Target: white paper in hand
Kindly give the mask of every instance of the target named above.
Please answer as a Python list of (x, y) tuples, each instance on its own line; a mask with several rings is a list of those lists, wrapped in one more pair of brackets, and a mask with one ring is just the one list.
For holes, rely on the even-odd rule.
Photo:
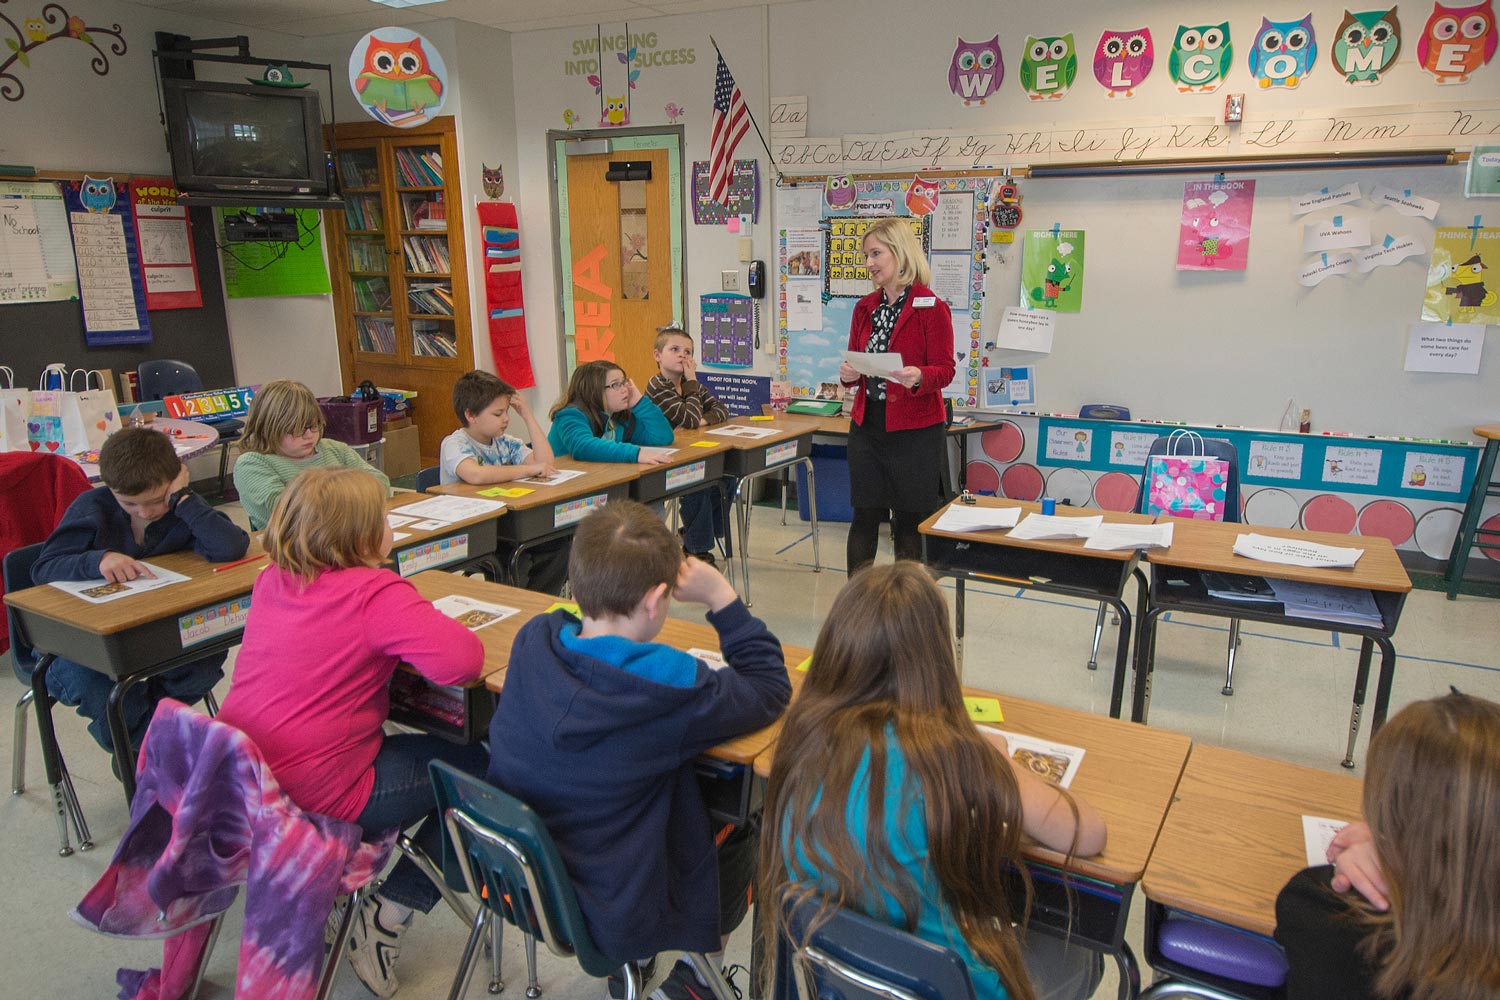
[(904, 366), (901, 355), (893, 352), (870, 353), (845, 350), (842, 354), (845, 361), (858, 372), (863, 375), (877, 377), (889, 377)]
[(1328, 849), (1333, 839), (1338, 832), (1349, 825), (1347, 821), (1304, 815), (1302, 819), (1307, 863), (1310, 868), (1329, 864)]

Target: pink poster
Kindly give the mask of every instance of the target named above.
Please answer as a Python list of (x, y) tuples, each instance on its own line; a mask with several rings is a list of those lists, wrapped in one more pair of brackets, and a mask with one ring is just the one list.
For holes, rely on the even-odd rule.
[(1177, 260), (1177, 270), (1246, 270), (1255, 185), (1255, 180), (1219, 180), (1185, 182)]

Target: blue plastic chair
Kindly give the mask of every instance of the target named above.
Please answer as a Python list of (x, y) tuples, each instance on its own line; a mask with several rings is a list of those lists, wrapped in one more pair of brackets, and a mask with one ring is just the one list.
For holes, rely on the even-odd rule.
[[(1225, 439), (1202, 438), (1204, 456), (1225, 460), (1228, 467), (1223, 521), (1231, 523), (1241, 523), (1241, 508), (1238, 453), (1234, 444)], [(1151, 445), (1139, 485), (1136, 506), (1137, 513), (1147, 513), (1147, 502), (1150, 458), (1168, 454), (1170, 435), (1164, 435), (1157, 438)], [(1226, 659), (1226, 677), (1220, 693), (1228, 697), (1233, 695), (1232, 679), (1237, 650), (1240, 644), (1240, 620), (1231, 618)], [(1089, 669), (1095, 669), (1107, 605), (1101, 603), (1097, 614)]]
[(836, 909), (811, 933), (806, 932), (820, 908), (821, 900), (815, 897), (788, 903), (786, 912), (789, 935), (778, 942), (772, 1000), (798, 1000), (797, 976), (802, 975), (808, 988), (804, 995), (822, 1000), (974, 1000), (976, 995), (965, 964), (956, 952), (847, 909)]
[(427, 493), (430, 488), (440, 484), (441, 479), (439, 466), (431, 466), (420, 469), (416, 475), (415, 490), (420, 493)]
[[(540, 996), (535, 977), (535, 939), (539, 937), (558, 958), (575, 958), (585, 973), (598, 978), (622, 972), (625, 982), (625, 1000), (641, 1000), (645, 993), (635, 961), (621, 963), (602, 954), (595, 945), (582, 916), (569, 873), (544, 823), (529, 806), (504, 792), (439, 760), (430, 764), (438, 806), (444, 818), (443, 864), (445, 873), (461, 872), (469, 890), (480, 905), (449, 995), (451, 1000), (462, 997), (487, 928), (492, 932), (494, 962), (498, 967), (500, 919), (517, 927), (525, 934), (530, 975), (527, 997)], [(734, 1000), (719, 972), (702, 953), (684, 953), (702, 979), (709, 984), (718, 1000)], [(491, 993), (501, 990), (496, 969)]]
[[(172, 359), (141, 362), (137, 370), (137, 390), (141, 401), (157, 401), (169, 396), (202, 391), (205, 387), (195, 368), (188, 362)], [(218, 491), (223, 496), (226, 480), (229, 445), (241, 437), (244, 424), (240, 419), (226, 418), (202, 421), (218, 430), (221, 449)]]
[[(73, 854), (67, 823), (71, 820), (82, 851), (94, 847), (89, 829), (60, 750), (51, 720), (51, 710), (54, 699), (47, 697), (45, 703), (35, 705), (44, 756), (56, 760), (59, 780), (50, 784), (60, 841), (59, 855), (65, 857)], [(29, 642), (15, 610), (7, 605), (7, 613), (13, 671), (27, 689), (15, 706), (12, 778), (12, 794), (20, 795), (25, 786), (26, 714), (35, 699), (32, 676), (40, 658)], [(4, 555), (2, 571), (6, 594), (33, 586), (31, 571), (43, 548), (42, 542), (11, 550)]]

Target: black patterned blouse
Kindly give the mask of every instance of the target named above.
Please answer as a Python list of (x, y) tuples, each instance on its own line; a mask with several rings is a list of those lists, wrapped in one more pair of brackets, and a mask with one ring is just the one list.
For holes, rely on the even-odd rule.
[[(910, 291), (910, 285), (900, 293), (895, 302), (883, 301), (872, 313), (872, 333), (866, 348), (867, 353), (881, 353), (889, 351), (890, 338)], [(882, 401), (886, 399), (887, 379), (867, 376), (867, 392), (874, 398)]]

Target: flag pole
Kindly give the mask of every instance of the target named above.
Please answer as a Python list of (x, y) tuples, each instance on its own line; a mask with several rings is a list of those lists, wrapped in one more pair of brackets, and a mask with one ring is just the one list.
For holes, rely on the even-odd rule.
[[(784, 177), (777, 164), (775, 155), (766, 140), (747, 102), (745, 110), (767, 154), (772, 169), (775, 173), (778, 185), (784, 182)], [(710, 41), (720, 59), (724, 58), (715, 39), (710, 34)]]

